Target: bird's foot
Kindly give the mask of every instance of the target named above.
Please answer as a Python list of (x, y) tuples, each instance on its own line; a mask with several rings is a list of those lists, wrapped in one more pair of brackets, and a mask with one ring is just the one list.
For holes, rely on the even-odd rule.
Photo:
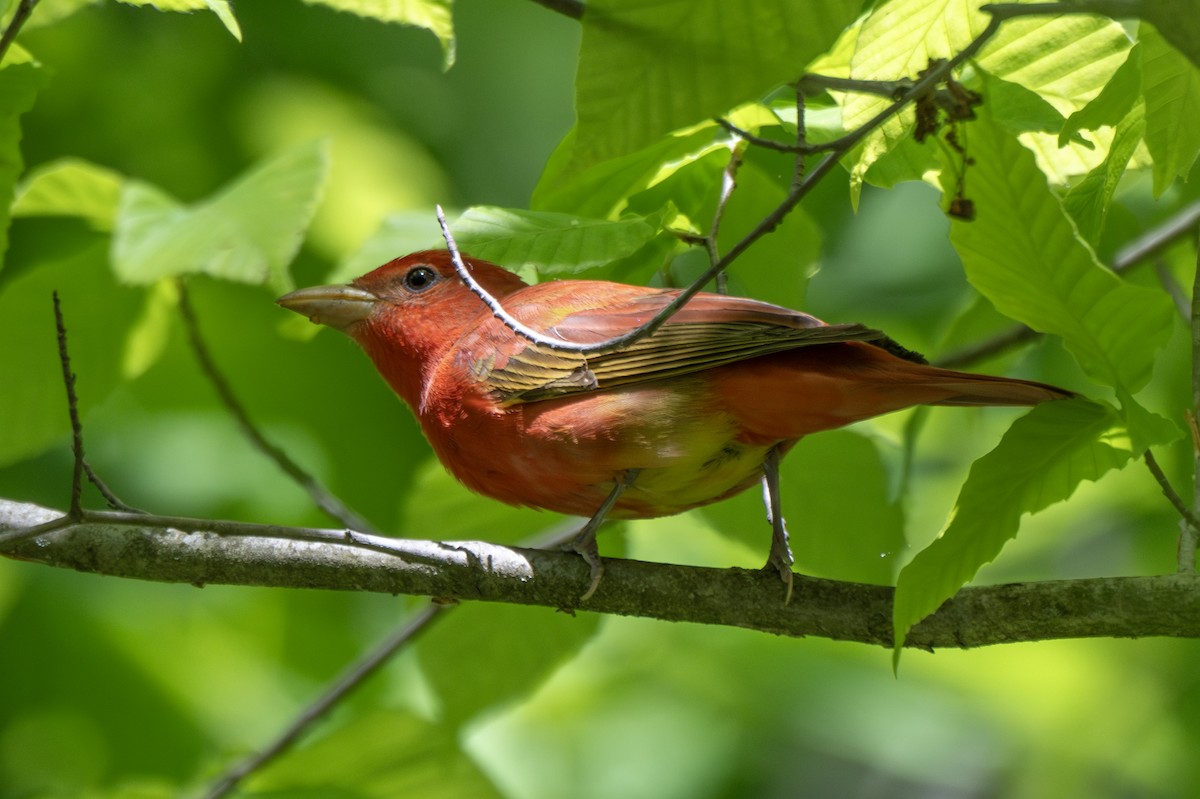
[(785, 526), (780, 518), (780, 523), (773, 525), (773, 533), (769, 557), (763, 571), (776, 571), (785, 585), (785, 594), (784, 605), (789, 604), (793, 595), (794, 579), (793, 565), (794, 559), (789, 542), (789, 537)]
[(586, 590), (581, 596), (579, 602), (585, 602), (593, 596), (600, 584), (604, 571), (604, 566), (598, 548), (594, 532), (590, 533), (586, 528), (582, 533), (573, 540), (569, 546), (571, 550), (579, 554), (590, 567), (590, 581)]

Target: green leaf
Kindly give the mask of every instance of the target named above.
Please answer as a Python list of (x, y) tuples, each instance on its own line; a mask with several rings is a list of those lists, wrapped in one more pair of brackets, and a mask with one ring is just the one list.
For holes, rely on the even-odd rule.
[[(1052, 105), (1038, 94), (1019, 84), (999, 78), (984, 71), (982, 75), (985, 102), (989, 104), (990, 113), (999, 125), (1011, 133), (1018, 134), (1031, 131), (1048, 132), (1060, 132), (1065, 122), (1063, 115)], [(1075, 140), (1083, 141), (1076, 133)]]
[(326, 797), (330, 799), (391, 799), (408, 796), (426, 799), (456, 799), (460, 798), (498, 799), (500, 795), (487, 778), (460, 748), (454, 731), (443, 725), (434, 724), (403, 711), (379, 710), (353, 720), (314, 742), (287, 753), (250, 777), (243, 795), (250, 797)]
[(758, 98), (777, 85), (799, 78), (808, 62), (828, 49), (858, 12), (862, 0), (828, 0), (819, 4), (797, 0), (762, 0), (752, 3), (732, 3), (727, 0), (596, 0), (587, 4), (576, 84), (577, 133), (567, 172), (577, 172), (599, 162), (635, 152), (667, 133), (701, 121)]
[(0, 381), (0, 419), (11, 421), (0, 425), (0, 466), (39, 454), (60, 440), (65, 448), (69, 425), (62, 374), (57, 347), (51, 296), (57, 290), (61, 297), (73, 370), (78, 377), (76, 386), (81, 414), (100, 404), (120, 382), (122, 356), (126, 335), (141, 303), (141, 292), (117, 286), (107, 265), (105, 239), (94, 233), (86, 234), (90, 242), (78, 247), (70, 257), (36, 264), (0, 288), (0, 374), (13, 377)]
[(46, 77), (40, 65), (32, 61), (21, 51), (10, 51), (0, 69), (0, 265), (7, 249), (11, 202), (17, 179), (24, 165), (20, 150), (21, 132), (19, 117), (32, 108), (38, 90), (43, 87)]
[(1080, 235), (1093, 247), (1099, 243), (1114, 192), (1143, 136), (1145, 129), (1144, 104), (1139, 101), (1132, 111), (1118, 125), (1107, 157), (1082, 180), (1073, 186), (1063, 198), (1064, 208), (1071, 217)]
[(723, 146), (716, 142), (717, 130), (715, 123), (704, 123), (669, 135), (638, 151), (596, 164), (579, 172), (569, 172), (571, 154), (574, 148), (575, 132), (569, 133), (551, 156), (530, 201), (533, 210), (565, 212), (597, 218), (614, 218), (622, 211), (629, 197), (664, 179), (663, 170), (677, 171), (709, 154), (715, 148)]
[(125, 282), (147, 284), (169, 276), (200, 273), (242, 282), (269, 282), (274, 290), (285, 291), (292, 287), (287, 267), (297, 251), (314, 212), (327, 169), (326, 147), (319, 141), (286, 151), (253, 169), (207, 200), (188, 208), (152, 186), (129, 180), (121, 193), (112, 250), (113, 268)]
[(427, 29), (439, 39), (443, 53), (443, 68), (448, 70), (455, 63), (456, 49), (452, 13), (452, 0), (305, 0), (308, 4), (325, 6), (388, 23), (395, 23)]
[(1154, 194), (1161, 195), (1177, 177), (1186, 178), (1200, 150), (1200, 68), (1182, 57), (1178, 51), (1168, 45), (1157, 31), (1147, 24), (1141, 24), (1139, 37), (1143, 50), (1142, 67), (1146, 122), (1145, 140), (1154, 162)]
[[(530, 695), (560, 666), (576, 654), (597, 633), (600, 617), (590, 613), (568, 614), (545, 608), (490, 603), (460, 608), (427, 634), (418, 647), (418, 657), (423, 672), (439, 699), (444, 723), (457, 727), (486, 711), (498, 709)], [(489, 649), (485, 662), (481, 661), (480, 642), (492, 640), (497, 630), (504, 630), (504, 646)], [(601, 548), (607, 552), (604, 533), (601, 538)]]
[(1124, 62), (1096, 97), (1081, 109), (1071, 114), (1066, 120), (1059, 134), (1059, 145), (1063, 147), (1073, 135), (1082, 130), (1095, 130), (1103, 126), (1115, 126), (1127, 117), (1141, 93), (1142, 79), (1141, 72), (1142, 48), (1136, 44)]
[(1095, 481), (1111, 469), (1122, 467), (1133, 455), (1128, 437), (1115, 411), (1108, 406), (1083, 400), (1047, 402), (1015, 422), (994, 450), (974, 462), (947, 526), (933, 543), (921, 552), (901, 571), (897, 582), (893, 621), (897, 657), (910, 628), (931, 613), (974, 576), (980, 567), (994, 559), (1007, 541), (1016, 536), (1021, 517), (1068, 498), (1082, 481)]
[(1155, 352), (1170, 335), (1173, 307), (1164, 293), (1127, 284), (1097, 261), (1091, 249), (1079, 239), (1069, 217), (1034, 162), (1033, 155), (1012, 136), (999, 129), (986, 113), (970, 126), (970, 150), (975, 162), (968, 174), (968, 193), (975, 206), (975, 221), (951, 220), (951, 242), (961, 257), (969, 281), (1003, 313), (1039, 331), (1058, 335), (1088, 375), (1097, 382), (1135, 392), (1147, 383), (1154, 365)]
[[(985, 71), (1037, 93), (1061, 114), (1073, 113), (1098, 94), (1124, 60), (1131, 43), (1120, 25), (1110, 20), (1095, 16), (1065, 15), (1055, 18), (1017, 19), (1006, 22), (975, 59)], [(933, 59), (948, 58), (961, 50), (986, 27), (989, 16), (978, 10), (979, 2), (963, 3), (952, 0), (894, 0), (879, 6), (863, 23), (851, 63), (851, 78), (890, 80), (916, 76)], [(851, 186), (855, 197), (872, 164), (906, 140), (914, 118), (910, 109), (894, 117), (868, 136), (855, 152), (851, 164)], [(856, 128), (883, 110), (890, 102), (885, 98), (847, 93), (843, 102), (843, 120), (847, 131)]]
[(120, 0), (120, 2), (136, 6), (150, 6), (162, 11), (185, 12), (207, 9), (214, 12), (226, 28), (238, 41), (242, 40), (241, 30), (228, 0)]
[(1136, 0), (1134, 13), (1153, 24), (1165, 39), (1181, 53), (1189, 59), (1195, 67), (1200, 68), (1200, 18), (1194, 0)]
[(82, 218), (94, 228), (101, 231), (112, 231), (124, 176), (111, 170), (80, 159), (64, 158), (44, 165), (32, 171), (17, 190), (12, 212), (14, 216), (69, 216)]
[(566, 214), (479, 206), (467, 210), (451, 227), (460, 250), (473, 256), (517, 268), (532, 268), (541, 274), (575, 273), (591, 267), (602, 265), (633, 254), (660, 234), (661, 218), (630, 216), (619, 220), (589, 219)]

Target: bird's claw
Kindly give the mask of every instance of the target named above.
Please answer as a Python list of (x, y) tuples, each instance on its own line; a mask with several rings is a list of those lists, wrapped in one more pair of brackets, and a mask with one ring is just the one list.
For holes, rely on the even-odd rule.
[(590, 566), (590, 581), (587, 589), (580, 598), (580, 603), (585, 602), (593, 596), (600, 584), (604, 571), (604, 566), (594, 536), (588, 542), (577, 542), (573, 548), (584, 560)]
[(794, 583), (794, 573), (791, 567), (793, 562), (790, 550), (785, 550), (783, 557), (778, 557), (773, 546), (771, 555), (762, 570), (767, 571), (776, 571), (785, 586), (785, 597), (784, 602), (785, 606), (790, 603), (793, 595)]

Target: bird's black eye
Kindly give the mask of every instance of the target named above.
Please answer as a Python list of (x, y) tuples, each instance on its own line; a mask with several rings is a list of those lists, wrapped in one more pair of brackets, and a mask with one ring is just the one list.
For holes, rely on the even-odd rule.
[(435, 270), (427, 266), (415, 266), (406, 273), (403, 278), (403, 284), (410, 292), (417, 293), (424, 291), (432, 286), (437, 281), (439, 276)]

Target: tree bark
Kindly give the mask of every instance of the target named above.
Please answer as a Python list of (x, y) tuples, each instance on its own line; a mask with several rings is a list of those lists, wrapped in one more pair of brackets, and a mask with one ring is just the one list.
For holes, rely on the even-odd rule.
[[(329, 530), (296, 532), (304, 538), (322, 535), (322, 540), (165, 529), (159, 526), (90, 521), (1, 546), (0, 554), (24, 561), (97, 574), (155, 581), (365, 591), (520, 604), (739, 627), (788, 636), (814, 636), (892, 647), (892, 588), (796, 576), (794, 600), (783, 605), (783, 588), (776, 574), (757, 570), (705, 568), (605, 558), (605, 576), (596, 594), (584, 604), (577, 600), (589, 581), (589, 567), (574, 553), (517, 548), (476, 541), (434, 541), (380, 538)], [(1086, 637), (1200, 637), (1200, 576), (1190, 573), (1155, 576), (1081, 579), (967, 587), (911, 630), (906, 646), (925, 649), (977, 647), (990, 644)], [(0, 499), (0, 534), (52, 521), (62, 513), (31, 504)]]

